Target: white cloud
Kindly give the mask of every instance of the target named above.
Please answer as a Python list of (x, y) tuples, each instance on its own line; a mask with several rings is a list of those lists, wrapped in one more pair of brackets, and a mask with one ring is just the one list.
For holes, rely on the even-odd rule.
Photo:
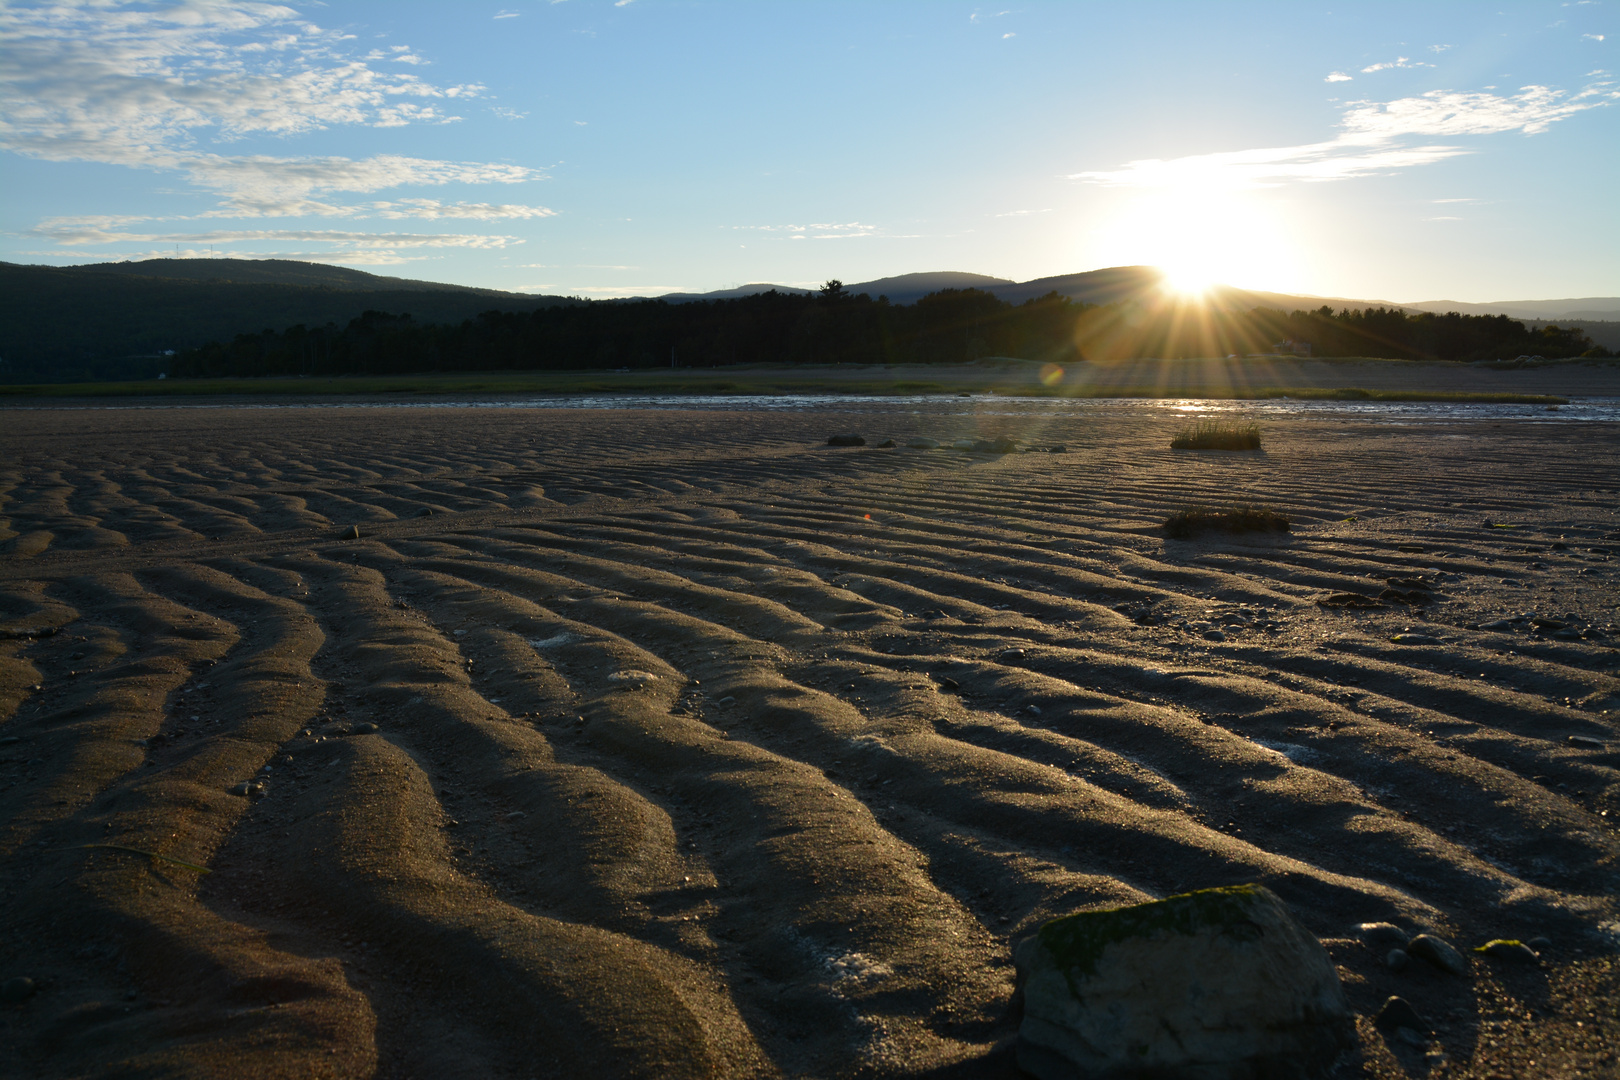
[(1428, 50), (1437, 54), (1447, 51), (1455, 47), (1453, 44), (1437, 44), (1428, 46)]
[(1352, 76), (1340, 71), (1334, 71), (1325, 77), (1324, 81), (1332, 83), (1337, 82), (1352, 81)]
[(1431, 67), (1435, 65), (1419, 61), (1413, 61), (1406, 57), (1399, 57), (1395, 60), (1375, 63), (1361, 69), (1362, 73), (1369, 74), (1384, 70), (1393, 69)]
[(181, 233), (139, 233), (99, 227), (86, 223), (35, 227), (31, 232), (66, 247), (96, 246), (122, 243), (155, 244), (218, 245), (244, 243), (287, 242), (346, 245), (356, 250), (387, 250), (433, 248), (501, 249), (524, 242), (517, 237), (470, 234), (379, 233), (329, 230), (221, 230)]
[(1619, 99), (1620, 94), (1605, 83), (1592, 85), (1573, 95), (1539, 86), (1528, 86), (1512, 97), (1480, 92), (1437, 91), (1385, 103), (1357, 102), (1349, 104), (1340, 125), (1343, 132), (1331, 140), (1296, 146), (1222, 152), (1169, 159), (1133, 160), (1120, 169), (1076, 173), (1069, 178), (1110, 186), (1169, 188), (1264, 187), (1295, 181), (1333, 181), (1433, 163), (1473, 151), (1457, 145), (1411, 145), (1403, 141), (1414, 137), (1447, 138), (1517, 131), (1527, 135), (1543, 132), (1554, 122)]
[(527, 118), (529, 112), (521, 111), (505, 106), (493, 106), (490, 110), (493, 114), (502, 119), (513, 120), (519, 120)]
[(1601, 34), (1585, 33), (1581, 36), (1585, 39), (1589, 39), (1599, 42), (1606, 40), (1605, 35)]
[(258, 206), (291, 205), (320, 192), (368, 192), (405, 184), (509, 183), (540, 178), (537, 172), (520, 166), (438, 161), (387, 154), (363, 160), (334, 157), (235, 156), (197, 148), (199, 137), (221, 144), (263, 135), (290, 137), (341, 125), (386, 127), (454, 122), (453, 105), (484, 93), (480, 84), (437, 86), (411, 74), (375, 70), (371, 59), (410, 64), (424, 62), (409, 46), (395, 46), (362, 59), (349, 52), (350, 36), (306, 21), (290, 8), (251, 0), (185, 0), (155, 11), (136, 7), (126, 0), (60, 0), (45, 7), (0, 6), (0, 36), (5, 61), (0, 70), (0, 149), (51, 161), (89, 161), (184, 173), (196, 186), (222, 194), (225, 213), (252, 213)]
[(491, 18), (498, 20), (519, 17), (521, 13), (517, 11), (509, 10), (502, 10)]
[(494, 220), (540, 218), (555, 216), (556, 212), (545, 207), (508, 204), (472, 203), (462, 202), (447, 204), (435, 200), (419, 198), (405, 198), (389, 202), (378, 202), (371, 204), (379, 216), (386, 219), (415, 218), (431, 220), (447, 219)]
[(1016, 36), (1016, 32), (1011, 32), (1002, 34), (1002, 39), (1004, 40), (1012, 38)]

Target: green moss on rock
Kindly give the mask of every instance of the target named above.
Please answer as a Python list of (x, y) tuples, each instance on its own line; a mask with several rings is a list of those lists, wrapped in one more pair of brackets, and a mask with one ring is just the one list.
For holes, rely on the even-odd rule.
[(1258, 938), (1260, 931), (1249, 913), (1265, 892), (1262, 886), (1252, 884), (1199, 890), (1129, 907), (1082, 912), (1047, 922), (1037, 934), (1060, 970), (1095, 975), (1097, 962), (1111, 943), (1172, 932), (1191, 937), (1206, 928), (1244, 941)]

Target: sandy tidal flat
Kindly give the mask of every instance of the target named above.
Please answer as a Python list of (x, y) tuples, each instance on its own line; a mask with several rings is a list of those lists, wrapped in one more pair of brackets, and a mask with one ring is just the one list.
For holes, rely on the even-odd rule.
[[(1263, 881), (1328, 945), (1363, 1022), (1342, 1076), (1615, 1075), (1620, 815), (1620, 432), (1613, 425), (1454, 420), (1399, 424), (1322, 413), (1269, 422), (1258, 454), (1170, 452), (1174, 417), (1121, 408), (1063, 420), (945, 413), (174, 409), (0, 412), (0, 978), (34, 980), (0, 1011), (0, 1073), (8, 1076), (523, 1077), (1014, 1076), (1011, 943), (1054, 915), (1232, 882)], [(1396, 974), (1352, 930), (1374, 919), (1441, 934), (1465, 949), (1495, 938), (1544, 939), (1538, 966), (1474, 957), (1467, 978), (1414, 962)], [(1292, 535), (1167, 540), (1158, 525), (1184, 504), (1263, 501), (1294, 518)], [(911, 436), (1013, 438), (1064, 452), (993, 455), (903, 447)], [(1375, 1030), (1369, 1018), (1391, 993), (1407, 997), (1434, 1030), (1424, 1039)], [(851, 429), (901, 447), (826, 448), (826, 436)]]

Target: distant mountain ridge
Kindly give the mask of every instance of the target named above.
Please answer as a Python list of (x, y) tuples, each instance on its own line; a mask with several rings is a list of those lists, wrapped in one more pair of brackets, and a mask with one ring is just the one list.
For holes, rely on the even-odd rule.
[(269, 259), (259, 260), (224, 258), (157, 258), (135, 262), (98, 263), (58, 268), (74, 274), (118, 274), (167, 279), (228, 284), (270, 284), (371, 292), (400, 291), (451, 292), (500, 297), (528, 298), (530, 294), (378, 275), (345, 267), (291, 260)]

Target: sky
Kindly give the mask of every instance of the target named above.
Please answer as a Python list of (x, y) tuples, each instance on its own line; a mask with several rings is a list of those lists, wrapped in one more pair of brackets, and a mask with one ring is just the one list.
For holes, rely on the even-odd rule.
[(266, 2), (0, 2), (0, 261), (57, 265), (165, 257), (296, 258), (433, 281), (590, 298), (713, 290), (759, 281), (804, 286), (948, 269), (1022, 280), (1120, 265), (1162, 265), (1178, 281), (1386, 301), (1531, 299), (1620, 295), (1620, 0), (1507, 3), (1027, 3), (639, 0), (270, 3)]

